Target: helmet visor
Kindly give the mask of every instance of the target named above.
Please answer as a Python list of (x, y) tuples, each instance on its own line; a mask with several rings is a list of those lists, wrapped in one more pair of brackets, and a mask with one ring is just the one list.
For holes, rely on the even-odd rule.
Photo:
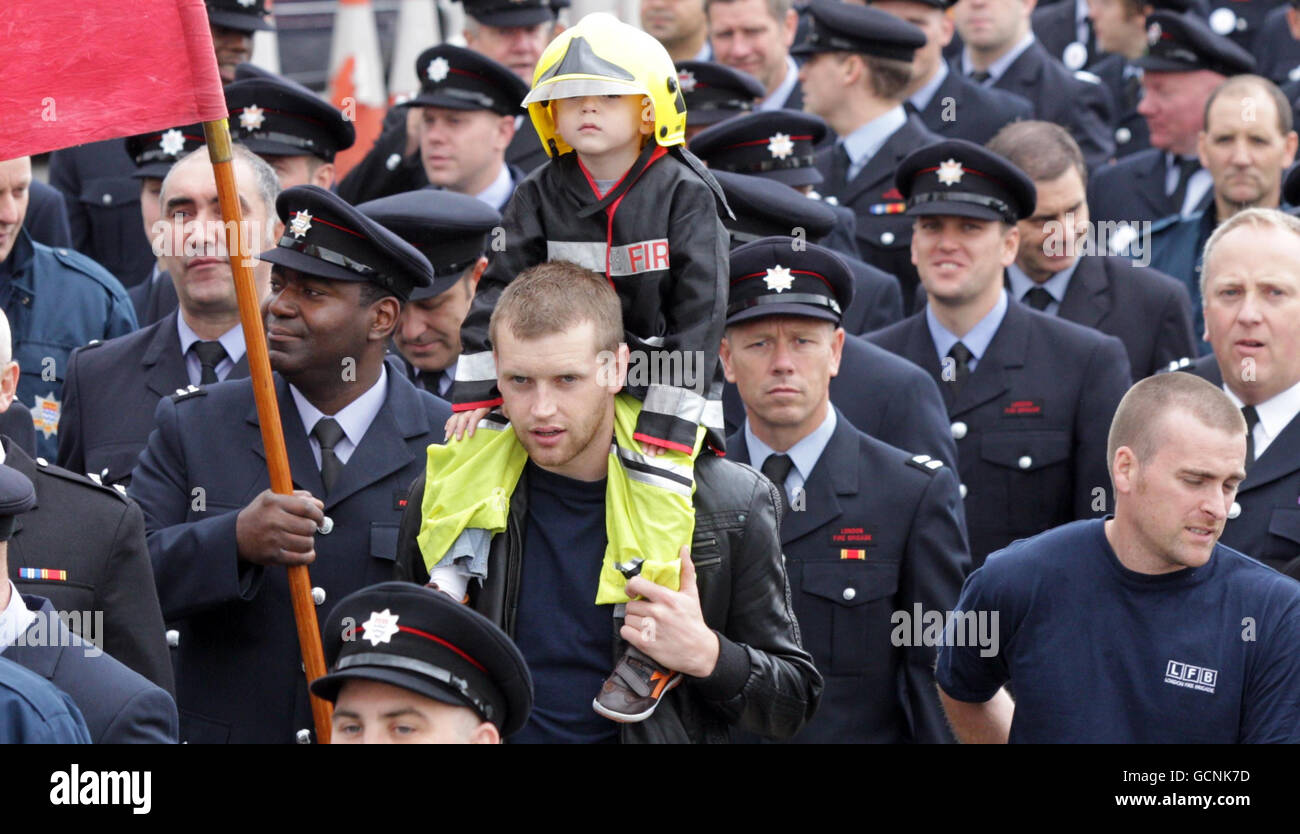
[(650, 95), (642, 85), (633, 82), (602, 78), (559, 78), (554, 80), (546, 81), (534, 88), (524, 99), (522, 103), (525, 107), (531, 104), (560, 99), (602, 95)]

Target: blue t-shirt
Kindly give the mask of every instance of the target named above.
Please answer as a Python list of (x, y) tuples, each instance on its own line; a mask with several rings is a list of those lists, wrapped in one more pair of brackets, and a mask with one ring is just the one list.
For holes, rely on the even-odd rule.
[[(944, 646), (939, 651), (936, 679), (952, 698), (968, 702), (985, 702), (1010, 680), (1016, 703), (1010, 734), (1011, 742), (1230, 743), (1300, 741), (1300, 584), (1225, 546), (1216, 545), (1206, 565), (1161, 575), (1145, 575), (1123, 568), (1104, 535), (1104, 519), (1078, 521), (1016, 543), (993, 555), (965, 581), (958, 611), (997, 613), (998, 653), (982, 658), (980, 645)], [(957, 642), (961, 634), (954, 629), (946, 642)]]
[(553, 474), (530, 462), (526, 465), (527, 507), (515, 640), (529, 667), (534, 681), (534, 707), (527, 725), (511, 738), (511, 743), (618, 743), (620, 726), (592, 710), (592, 702), (613, 667), (613, 606), (594, 604), (607, 540), (605, 522), (606, 481), (584, 482)]

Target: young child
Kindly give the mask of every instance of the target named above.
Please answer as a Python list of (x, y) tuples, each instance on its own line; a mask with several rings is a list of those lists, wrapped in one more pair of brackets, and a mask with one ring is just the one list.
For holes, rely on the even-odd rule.
[[(505, 239), (484, 274), (462, 328), (463, 353), (458, 361), (448, 436), (459, 441), (431, 447), (419, 542), (433, 585), (464, 599), (470, 578), (485, 579), (490, 536), (505, 529), (509, 500), (526, 460), (515, 437), (490, 410), (501, 403), (487, 331), (492, 310), (505, 285), (526, 268), (550, 260), (568, 260), (605, 275), (622, 300), (626, 343), (649, 376), (633, 374), (617, 402), (616, 453), (611, 452), (606, 505), (608, 542), (595, 602), (616, 605), (614, 617), (621, 617), (626, 579), (638, 574), (675, 591), (679, 586), (680, 548), (690, 545), (694, 525), (692, 465), (707, 435), (721, 449), (722, 437), (718, 349), (724, 322), (728, 282), (728, 238), (717, 212), (728, 211), (720, 187), (684, 146), (686, 111), (671, 58), (655, 38), (604, 13), (595, 13), (558, 36), (542, 55), (525, 105), (551, 160), (519, 185), (504, 214)], [(592, 705), (598, 713), (619, 721), (643, 721), (680, 678), (630, 646)], [(466, 494), (451, 473), (465, 471), (503, 473), (492, 494)], [(675, 368), (678, 378), (658, 378), (653, 371)]]

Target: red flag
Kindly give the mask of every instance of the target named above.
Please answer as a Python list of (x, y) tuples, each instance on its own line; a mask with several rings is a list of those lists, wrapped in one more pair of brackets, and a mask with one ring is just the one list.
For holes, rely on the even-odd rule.
[(0, 41), (0, 161), (78, 144), (227, 117), (204, 0), (133, 0), (128, 5), (116, 0), (5, 0)]

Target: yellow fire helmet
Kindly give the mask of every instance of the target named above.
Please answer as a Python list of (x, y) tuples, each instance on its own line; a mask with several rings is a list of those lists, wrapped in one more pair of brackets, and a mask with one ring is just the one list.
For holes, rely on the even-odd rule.
[(591, 13), (556, 37), (544, 51), (536, 67), (532, 90), (523, 101), (546, 150), (553, 157), (569, 152), (572, 148), (556, 132), (550, 102), (556, 99), (598, 95), (645, 95), (651, 99), (655, 116), (654, 136), (659, 145), (666, 147), (685, 143), (686, 105), (679, 88), (676, 69), (665, 48), (648, 33), (622, 22), (609, 13)]

